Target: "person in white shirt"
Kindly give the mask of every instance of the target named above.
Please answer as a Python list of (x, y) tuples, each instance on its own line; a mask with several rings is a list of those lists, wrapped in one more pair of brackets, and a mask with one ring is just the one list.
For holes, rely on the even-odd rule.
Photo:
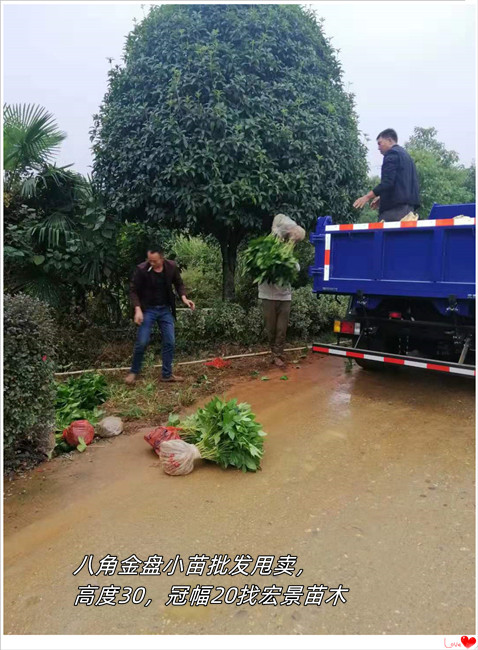
[[(282, 369), (285, 365), (284, 349), (291, 307), (292, 293), (290, 285), (284, 287), (266, 282), (258, 285), (258, 297), (262, 302), (265, 325), (271, 349), (271, 362)], [(305, 230), (294, 221), (285, 215), (279, 214), (274, 217), (271, 232), (279, 238), (296, 242), (305, 239)]]

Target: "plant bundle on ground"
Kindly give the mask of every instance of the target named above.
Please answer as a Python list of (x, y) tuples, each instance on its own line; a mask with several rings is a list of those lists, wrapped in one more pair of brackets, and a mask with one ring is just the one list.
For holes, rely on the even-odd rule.
[(97, 407), (108, 399), (108, 391), (106, 379), (102, 375), (94, 373), (86, 373), (77, 378), (71, 377), (65, 382), (56, 383), (57, 392), (55, 406), (56, 428), (56, 447), (58, 451), (69, 451), (72, 446), (63, 435), (63, 431), (69, 427), (72, 422), (80, 420), (87, 420), (93, 427), (104, 413)]
[[(245, 403), (238, 404), (236, 399), (225, 401), (216, 396), (205, 407), (198, 410), (179, 424), (181, 437), (186, 441), (196, 446), (202, 458), (215, 462), (224, 468), (231, 466), (238, 468), (245, 472), (258, 470), (263, 456), (263, 439), (266, 434), (262, 430), (261, 425), (257, 422), (249, 404)], [(173, 415), (170, 419), (170, 424), (178, 424), (179, 418)]]
[(195, 459), (202, 458), (198, 449), (194, 444), (187, 443), (183, 440), (170, 439), (161, 443), (159, 454), (162, 466), (165, 473), (171, 475), (186, 475), (193, 471)]
[(244, 254), (245, 269), (253, 278), (254, 283), (259, 283), (267, 282), (283, 286), (289, 285), (296, 279), (298, 271), (297, 266), (297, 261), (293, 253), (293, 242), (285, 242), (271, 234), (269, 235), (257, 238), (251, 241)]

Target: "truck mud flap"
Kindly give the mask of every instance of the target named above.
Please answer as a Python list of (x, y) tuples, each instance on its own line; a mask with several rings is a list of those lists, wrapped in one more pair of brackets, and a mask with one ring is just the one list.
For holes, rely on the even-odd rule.
[(360, 349), (343, 346), (317, 343), (312, 345), (312, 351), (316, 353), (327, 354), (351, 358), (361, 359), (428, 370), (438, 371), (473, 377), (477, 374), (474, 366), (428, 359), (392, 354), (386, 354), (369, 350)]

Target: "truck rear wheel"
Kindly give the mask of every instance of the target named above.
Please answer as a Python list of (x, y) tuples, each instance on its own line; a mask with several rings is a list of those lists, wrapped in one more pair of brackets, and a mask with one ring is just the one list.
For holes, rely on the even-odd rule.
[[(379, 352), (385, 352), (385, 347), (384, 342), (381, 336), (376, 335), (365, 339), (360, 343), (360, 348), (363, 349)], [(371, 361), (373, 360), (355, 358), (356, 364), (361, 368), (368, 371), (383, 371), (386, 364), (378, 361)], [(354, 337), (353, 344), (355, 346), (359, 337)]]

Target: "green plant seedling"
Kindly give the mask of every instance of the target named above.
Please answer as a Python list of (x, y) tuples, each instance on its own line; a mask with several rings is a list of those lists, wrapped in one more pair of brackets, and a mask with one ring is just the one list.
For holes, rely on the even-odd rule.
[(87, 447), (83, 437), (78, 437), (79, 443), (76, 448), (79, 452), (83, 452)]
[(289, 379), (287, 375), (284, 375), (280, 377), (280, 380), (287, 380)]

